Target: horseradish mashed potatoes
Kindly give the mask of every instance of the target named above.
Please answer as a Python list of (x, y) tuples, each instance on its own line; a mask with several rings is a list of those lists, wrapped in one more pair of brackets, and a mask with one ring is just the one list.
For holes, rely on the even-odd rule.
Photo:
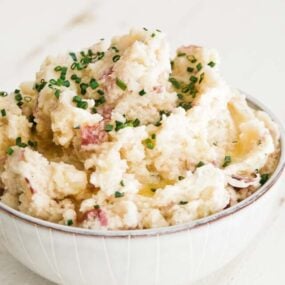
[(109, 45), (103, 40), (88, 49), (55, 57), (51, 56), (44, 61), (34, 82), (24, 83), (11, 94), (0, 92), (0, 186), (3, 190), (2, 202), (26, 214), (56, 223), (93, 229), (141, 229), (161, 227), (183, 223), (213, 214), (233, 205), (244, 199), (265, 183), (274, 170), (279, 157), (279, 130), (267, 114), (249, 107), (244, 96), (227, 85), (219, 74), (219, 59), (217, 53), (213, 50), (191, 45), (178, 48), (175, 57), (171, 59), (168, 43), (163, 32), (140, 29), (120, 37), (115, 37)]

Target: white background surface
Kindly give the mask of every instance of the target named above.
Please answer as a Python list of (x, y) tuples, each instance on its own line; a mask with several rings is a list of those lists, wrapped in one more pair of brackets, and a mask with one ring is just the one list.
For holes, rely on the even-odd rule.
[[(33, 0), (0, 0), (0, 89), (14, 90), (19, 82), (32, 79), (42, 60), (47, 54), (76, 49), (90, 45), (102, 37), (107, 38), (122, 32), (127, 32), (130, 27), (138, 27), (159, 28), (168, 34), (174, 52), (176, 45), (189, 43), (218, 48), (222, 58), (222, 72), (229, 83), (253, 95), (271, 108), (284, 123), (285, 120), (285, 0), (279, 0), (170, 0), (119, 0), (51, 0), (47, 1)], [(253, 285), (285, 285), (285, 206), (275, 222), (239, 262), (229, 266), (201, 284), (214, 285), (218, 284)], [(51, 283), (33, 274), (8, 255), (4, 249), (0, 246), (0, 285), (51, 285)]]

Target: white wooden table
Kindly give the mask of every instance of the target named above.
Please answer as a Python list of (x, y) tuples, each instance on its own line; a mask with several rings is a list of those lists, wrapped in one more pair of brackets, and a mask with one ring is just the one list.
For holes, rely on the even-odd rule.
[[(222, 56), (222, 70), (229, 83), (257, 97), (267, 105), (285, 122), (285, 0), (238, 0), (143, 0), (139, 1), (129, 0), (59, 0), (40, 1), (36, 0), (0, 0), (0, 89), (13, 90), (19, 82), (31, 79), (46, 54), (88, 46), (102, 37), (107, 38), (126, 31), (131, 27), (140, 27), (159, 28), (167, 33), (173, 48), (180, 44), (192, 43), (217, 48)], [(285, 285), (285, 205), (275, 222), (259, 240), (239, 262), (229, 266), (202, 283), (209, 285), (253, 285)], [(32, 273), (8, 255), (4, 249), (0, 246), (0, 285), (52, 285), (50, 283)]]

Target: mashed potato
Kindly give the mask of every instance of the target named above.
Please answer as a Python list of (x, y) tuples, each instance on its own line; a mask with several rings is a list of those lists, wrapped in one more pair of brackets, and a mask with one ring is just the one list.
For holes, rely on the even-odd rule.
[(233, 205), (244, 199), (265, 183), (274, 170), (279, 159), (279, 129), (266, 113), (251, 108), (243, 95), (228, 86), (219, 74), (219, 59), (216, 51), (195, 46), (180, 47), (172, 60), (165, 36), (161, 31), (132, 30), (128, 35), (114, 38), (108, 46), (103, 40), (88, 49), (46, 59), (37, 74), (35, 82), (24, 83), (11, 94), (0, 92), (0, 186), (3, 190), (2, 202), (29, 215), (57, 223), (93, 229), (140, 229), (162, 227), (183, 223), (213, 214)]

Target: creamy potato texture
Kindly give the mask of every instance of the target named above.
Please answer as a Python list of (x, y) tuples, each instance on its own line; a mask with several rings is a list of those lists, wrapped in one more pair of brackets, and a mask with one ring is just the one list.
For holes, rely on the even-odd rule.
[(215, 50), (190, 45), (178, 48), (175, 56), (171, 57), (169, 47), (164, 34), (159, 31), (141, 30), (132, 30), (129, 34), (113, 38), (109, 45), (104, 40), (79, 52), (69, 52), (60, 56), (50, 56), (43, 62), (34, 82), (24, 83), (12, 93), (0, 92), (0, 186), (3, 190), (2, 202), (29, 215), (57, 223), (93, 229), (140, 229), (162, 227), (183, 223), (213, 214), (233, 205), (244, 199), (265, 183), (275, 169), (279, 156), (279, 132), (276, 125), (266, 113), (250, 107), (243, 95), (229, 87), (219, 74), (219, 58)]

